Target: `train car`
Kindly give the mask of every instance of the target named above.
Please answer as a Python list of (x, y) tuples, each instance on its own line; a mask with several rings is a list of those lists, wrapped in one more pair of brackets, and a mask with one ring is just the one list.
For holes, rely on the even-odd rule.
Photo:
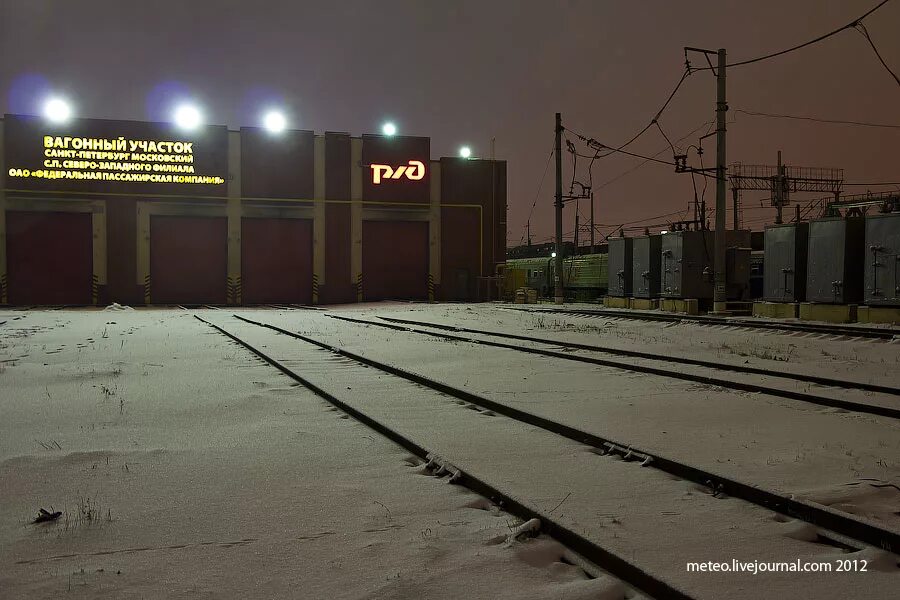
[[(562, 278), (567, 299), (582, 300), (594, 300), (605, 294), (608, 287), (608, 254), (588, 254), (584, 255), (566, 257), (563, 262), (563, 273)], [(550, 297), (554, 295), (555, 279), (555, 259), (550, 257), (533, 258), (507, 259), (504, 275), (504, 289), (508, 292), (515, 289), (513, 286), (534, 288), (540, 297)]]

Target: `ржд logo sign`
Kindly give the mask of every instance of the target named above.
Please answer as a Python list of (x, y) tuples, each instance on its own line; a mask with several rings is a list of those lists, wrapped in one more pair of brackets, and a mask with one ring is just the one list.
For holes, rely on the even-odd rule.
[(378, 164), (370, 164), (372, 170), (373, 184), (380, 184), (383, 179), (399, 179), (405, 175), (409, 180), (422, 180), (425, 174), (425, 165), (420, 161), (414, 160), (410, 160), (408, 164), (399, 166), (395, 169), (388, 165)]

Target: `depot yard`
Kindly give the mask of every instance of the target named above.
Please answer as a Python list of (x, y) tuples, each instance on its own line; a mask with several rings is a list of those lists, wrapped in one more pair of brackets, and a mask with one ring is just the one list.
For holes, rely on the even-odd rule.
[[(417, 304), (375, 303), (319, 309), (127, 308), (1, 311), (0, 324), (0, 595), (13, 598), (272, 597), (347, 598), (721, 598), (756, 598), (819, 597), (889, 598), (900, 585), (900, 457), (899, 342), (892, 339), (535, 312), (501, 304)], [(850, 572), (698, 572), (687, 565), (712, 561), (852, 565)], [(759, 499), (759, 489), (780, 500), (778, 506)]]

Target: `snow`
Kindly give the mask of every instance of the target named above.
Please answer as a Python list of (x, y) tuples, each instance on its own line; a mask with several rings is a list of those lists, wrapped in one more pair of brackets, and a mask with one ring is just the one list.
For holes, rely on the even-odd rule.
[[(439, 341), (429, 337), (328, 319), (298, 321), (294, 313), (267, 316), (266, 322), (302, 329), (306, 333), (363, 355), (392, 364), (415, 366), (414, 370), (499, 401), (629, 444), (741, 479), (818, 501), (845, 490), (847, 483), (896, 481), (900, 474), (900, 424), (895, 419), (857, 414), (782, 398), (724, 390), (672, 379), (457, 342)], [(710, 344), (746, 344), (749, 338), (765, 348), (787, 336), (797, 347), (797, 370), (815, 372), (819, 345), (844, 355), (870, 356), (869, 362), (852, 365), (857, 378), (900, 387), (900, 379), (890, 365), (900, 362), (900, 344), (868, 341), (837, 341), (684, 325), (692, 330), (676, 336), (659, 332), (660, 324), (620, 320), (608, 328), (638, 329), (633, 345), (620, 344), (621, 348), (646, 350), (666, 339), (666, 353), (715, 360), (715, 356), (701, 356), (694, 342), (702, 336)], [(475, 310), (465, 306), (414, 306), (401, 308), (384, 306), (353, 311), (368, 319), (380, 315), (434, 322), (462, 324), (474, 328), (534, 334), (526, 328), (533, 315), (486, 307)], [(557, 339), (610, 346), (617, 335), (592, 329), (561, 336)], [(886, 401), (898, 406), (897, 397), (875, 398), (869, 393), (840, 391), (837, 395), (863, 402)], [(900, 515), (874, 507), (871, 516), (888, 520), (900, 527)], [(772, 361), (754, 360), (754, 366), (778, 368)], [(839, 368), (818, 373), (835, 377)], [(508, 319), (522, 319), (518, 327)]]
[[(342, 400), (427, 447), (443, 463), (477, 476), (538, 511), (699, 598), (889, 598), (900, 582), (897, 557), (871, 547), (852, 554), (822, 543), (812, 527), (735, 499), (714, 497), (704, 488), (614, 457), (601, 457), (579, 444), (427, 390), (284, 336), (239, 321), (223, 310), (130, 310), (0, 312), (0, 436), (0, 588), (23, 598), (79, 597), (540, 598), (624, 598), (635, 594), (611, 576), (589, 579), (557, 541), (517, 534), (533, 528), (464, 489), (432, 476), (398, 447), (336, 410), (190, 315), (198, 314), (249, 341)], [(702, 358), (846, 377), (897, 386), (898, 344), (681, 325), (559, 317), (555, 325), (491, 305), (381, 304), (338, 307), (327, 311), (243, 309), (238, 312), (556, 420), (727, 475), (831, 505), (898, 530), (900, 523), (900, 435), (892, 419), (856, 415), (779, 398), (761, 397), (651, 376), (328, 319), (328, 312), (369, 319), (382, 315)], [(687, 561), (867, 559), (874, 567), (865, 573), (687, 573)], [(30, 525), (40, 507), (65, 511), (58, 523)], [(789, 361), (766, 359), (776, 355), (790, 343)], [(721, 348), (759, 348), (745, 357)]]
[[(474, 597), (582, 599), (623, 588), (613, 578), (588, 579), (581, 569), (558, 561), (536, 568), (516, 554), (520, 546), (545, 542), (541, 539), (506, 546), (486, 544), (496, 535), (506, 536), (516, 519), (505, 513), (468, 507), (480, 498), (441, 479), (419, 475), (420, 467), (395, 445), (332, 410), (319, 399), (180, 310), (134, 310), (111, 314), (105, 311), (6, 312), (0, 335), (0, 357), (5, 360), (0, 382), (0, 596), (7, 598), (247, 598), (254, 597), (357, 598), (457, 598), (461, 586)], [(57, 523), (30, 525), (39, 507), (65, 512)]]

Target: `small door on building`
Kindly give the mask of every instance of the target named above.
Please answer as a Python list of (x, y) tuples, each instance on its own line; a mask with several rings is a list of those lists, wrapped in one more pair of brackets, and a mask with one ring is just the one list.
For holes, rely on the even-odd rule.
[(313, 235), (312, 219), (266, 218), (242, 218), (241, 252), (242, 301), (246, 304), (284, 303), (289, 304), (309, 304), (312, 298), (313, 252)]
[(93, 254), (92, 243), (92, 213), (68, 212), (6, 211), (7, 245), (8, 298), (11, 305), (27, 305), (88, 304), (92, 302)]
[(156, 215), (151, 217), (150, 269), (151, 285), (151, 302), (157, 304), (225, 304), (227, 297), (227, 219), (222, 217), (166, 216)]
[(362, 256), (364, 301), (387, 299), (427, 300), (428, 247), (428, 223), (423, 221), (364, 221)]

